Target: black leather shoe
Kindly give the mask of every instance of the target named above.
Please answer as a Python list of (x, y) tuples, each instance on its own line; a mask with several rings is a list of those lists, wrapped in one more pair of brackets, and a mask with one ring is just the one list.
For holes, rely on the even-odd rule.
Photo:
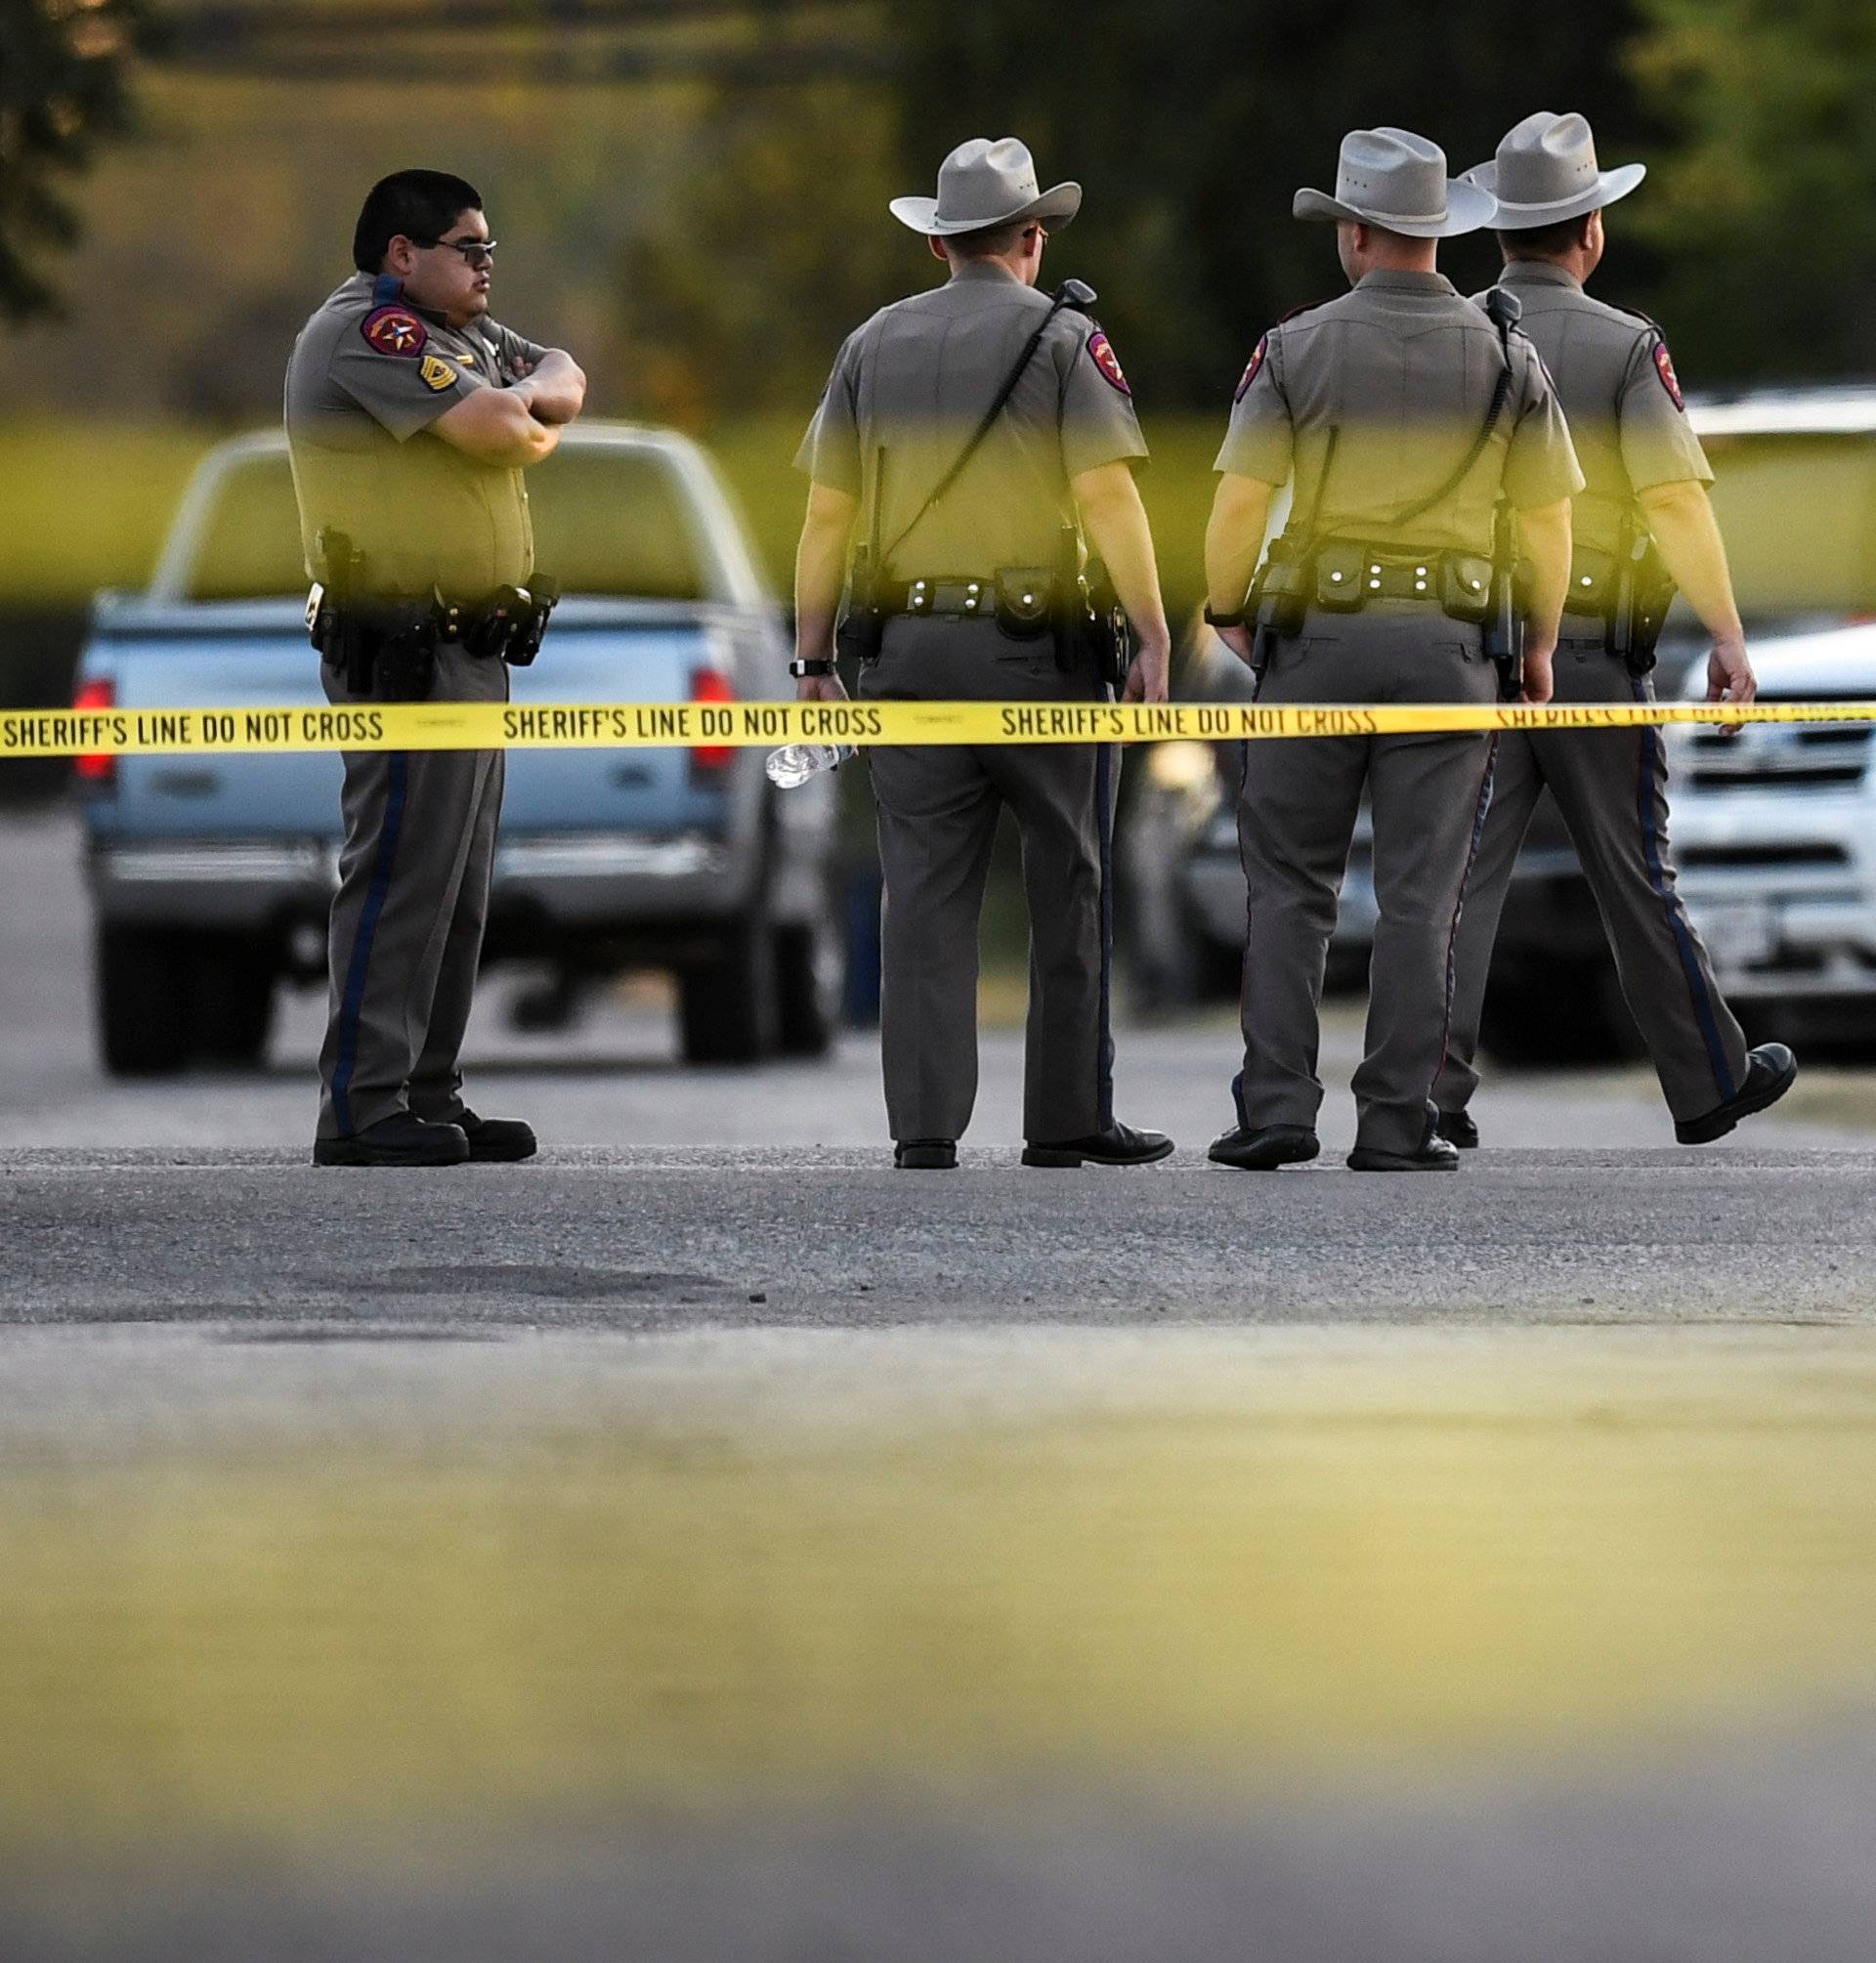
[(1440, 1111), (1436, 1123), (1436, 1135), (1463, 1151), (1476, 1149), (1480, 1143), (1477, 1126), (1467, 1110)]
[(315, 1165), (363, 1167), (433, 1167), (462, 1164), (471, 1157), (470, 1142), (458, 1125), (427, 1123), (407, 1113), (399, 1113), (379, 1121), (352, 1136), (316, 1139), (313, 1155)]
[(1173, 1142), (1164, 1134), (1149, 1131), (1139, 1131), (1116, 1122), (1100, 1132), (1074, 1140), (1026, 1143), (1020, 1162), (1028, 1167), (1074, 1168), (1088, 1164), (1111, 1166), (1139, 1166), (1167, 1159), (1174, 1150)]
[(1730, 1132), (1741, 1119), (1768, 1108), (1789, 1090), (1798, 1070), (1793, 1052), (1783, 1044), (1771, 1043), (1751, 1049), (1745, 1081), (1736, 1094), (1701, 1117), (1676, 1124), (1676, 1136), (1679, 1143), (1691, 1145), (1711, 1142)]
[(1345, 1164), (1351, 1170), (1369, 1172), (1449, 1172), (1457, 1170), (1460, 1158), (1459, 1148), (1435, 1132), (1430, 1132), (1419, 1149), (1411, 1153), (1398, 1153), (1358, 1145), (1349, 1154)]
[(1208, 1149), (1209, 1160), (1246, 1171), (1273, 1171), (1285, 1165), (1305, 1163), (1318, 1157), (1321, 1148), (1315, 1131), (1305, 1127), (1281, 1125), (1258, 1128), (1239, 1127), (1217, 1137)]
[(956, 1141), (945, 1139), (896, 1141), (894, 1151), (894, 1166), (900, 1170), (955, 1170), (957, 1166)]
[(466, 1135), (471, 1160), (477, 1162), (517, 1162), (533, 1157), (538, 1149), (536, 1136), (530, 1126), (522, 1121), (482, 1118), (466, 1107), (454, 1122)]

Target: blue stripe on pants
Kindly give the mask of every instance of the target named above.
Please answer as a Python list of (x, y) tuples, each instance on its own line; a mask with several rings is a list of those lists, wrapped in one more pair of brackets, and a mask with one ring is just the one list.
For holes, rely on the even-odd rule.
[(408, 754), (395, 751), (389, 757), (390, 775), (376, 862), (353, 948), (342, 1004), (340, 1030), (332, 1083), (333, 1106), (341, 1136), (354, 1136), (348, 1093), (355, 1063), (360, 1023), (374, 935), (390, 883), (405, 805)]
[[(1723, 1102), (1735, 1096), (1738, 1088), (1729, 1066), (1701, 965), (1695, 952), (1683, 905), (1669, 881), (1661, 851), (1660, 832), (1655, 813), (1653, 793), (1656, 770), (1666, 770), (1659, 733), (1655, 728), (1643, 727), (1641, 732), (1638, 811), (1651, 888), (1661, 900), (1669, 920), (1698, 1026)], [(1632, 694), (1638, 703), (1646, 703), (1648, 695), (1639, 679), (1631, 679)]]

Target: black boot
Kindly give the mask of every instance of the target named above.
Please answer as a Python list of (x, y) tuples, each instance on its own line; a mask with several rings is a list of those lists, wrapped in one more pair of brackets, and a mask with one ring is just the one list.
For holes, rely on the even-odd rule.
[(955, 1170), (957, 1166), (956, 1142), (948, 1139), (895, 1141), (894, 1154), (895, 1168), (901, 1170)]
[(1023, 1165), (1032, 1167), (1074, 1168), (1088, 1164), (1111, 1166), (1138, 1166), (1166, 1159), (1175, 1149), (1172, 1140), (1163, 1133), (1137, 1130), (1117, 1122), (1098, 1133), (1072, 1140), (1027, 1143), (1020, 1159)]
[(483, 1118), (465, 1107), (454, 1121), (467, 1137), (470, 1160), (477, 1162), (517, 1162), (533, 1157), (538, 1149), (536, 1137), (531, 1127), (522, 1121)]
[(1792, 1051), (1783, 1044), (1771, 1043), (1751, 1049), (1745, 1082), (1734, 1095), (1699, 1118), (1676, 1123), (1677, 1141), (1687, 1145), (1709, 1143), (1732, 1131), (1739, 1120), (1767, 1108), (1788, 1091), (1798, 1071)]
[(1436, 1124), (1436, 1134), (1462, 1151), (1476, 1149), (1479, 1143), (1479, 1132), (1476, 1125), (1467, 1110), (1440, 1111)]
[(1245, 1171), (1273, 1171), (1285, 1165), (1305, 1163), (1316, 1158), (1321, 1148), (1316, 1133), (1307, 1127), (1280, 1125), (1257, 1128), (1239, 1127), (1217, 1137), (1208, 1150), (1209, 1160)]
[(316, 1139), (313, 1155), (314, 1164), (324, 1166), (364, 1167), (436, 1167), (462, 1164), (472, 1156), (469, 1141), (459, 1125), (427, 1123), (405, 1111), (380, 1120), (352, 1136)]

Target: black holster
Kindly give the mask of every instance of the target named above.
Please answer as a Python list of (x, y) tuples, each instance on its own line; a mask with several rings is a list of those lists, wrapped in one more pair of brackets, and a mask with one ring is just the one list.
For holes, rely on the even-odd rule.
[(863, 546), (854, 553), (845, 603), (834, 631), (835, 657), (864, 664), (877, 661), (882, 643), (884, 618), (878, 602), (876, 571), (871, 552)]

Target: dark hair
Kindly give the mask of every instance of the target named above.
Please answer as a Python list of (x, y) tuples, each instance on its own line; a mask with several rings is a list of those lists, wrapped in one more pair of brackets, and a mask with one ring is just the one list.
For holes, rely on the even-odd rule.
[(481, 194), (465, 180), (452, 174), (421, 169), (396, 171), (374, 185), (364, 200), (354, 234), (354, 263), (359, 270), (374, 274), (380, 271), (392, 238), (401, 235), (421, 242), (433, 242), (446, 233), (465, 209), (482, 210)]
[(1023, 235), (1041, 221), (1030, 218), (1010, 221), (970, 232), (946, 235), (941, 240), (947, 250), (959, 259), (970, 260), (1002, 255), (1013, 250)]
[(1499, 231), (1497, 235), (1501, 248), (1507, 258), (1532, 257), (1556, 258), (1572, 250), (1581, 242), (1585, 226), (1593, 213), (1586, 213), (1572, 218), (1538, 227), (1515, 231)]

